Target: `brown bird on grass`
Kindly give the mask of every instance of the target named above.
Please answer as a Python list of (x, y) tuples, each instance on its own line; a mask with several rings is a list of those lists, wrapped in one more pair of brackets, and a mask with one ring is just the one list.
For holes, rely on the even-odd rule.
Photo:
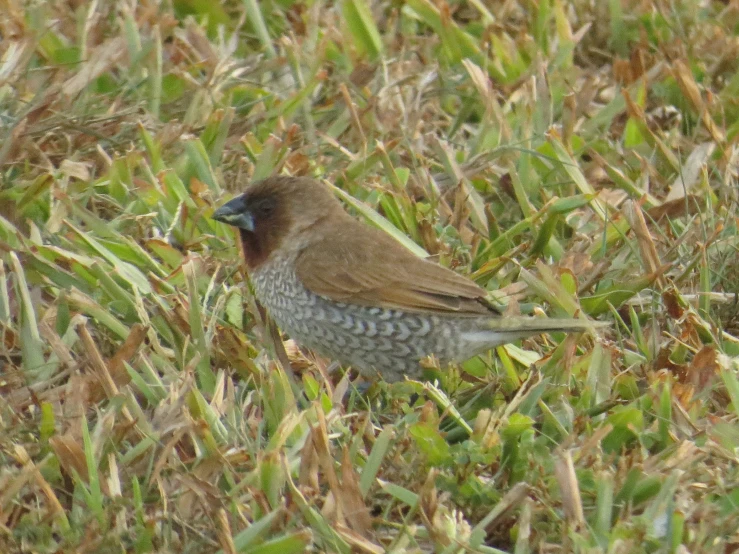
[(369, 376), (381, 375), (387, 381), (421, 377), (421, 360), (433, 354), (442, 365), (465, 360), (502, 344), (533, 335), (553, 331), (583, 331), (593, 327), (593, 323), (576, 319), (547, 319), (523, 317), (505, 317), (486, 300), (486, 291), (470, 280), (434, 263), (419, 258), (382, 231), (359, 222), (348, 214), (326, 186), (310, 178), (273, 177), (251, 184), (244, 193), (217, 209), (212, 218), (239, 228), (245, 260), (257, 297), (280, 327), (300, 344)]

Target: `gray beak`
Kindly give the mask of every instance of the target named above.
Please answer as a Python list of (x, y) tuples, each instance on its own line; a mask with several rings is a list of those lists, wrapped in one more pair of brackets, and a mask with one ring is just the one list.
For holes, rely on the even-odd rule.
[(248, 209), (242, 195), (226, 203), (215, 211), (211, 216), (214, 220), (222, 222), (248, 231), (253, 232), (255, 228), (253, 216)]

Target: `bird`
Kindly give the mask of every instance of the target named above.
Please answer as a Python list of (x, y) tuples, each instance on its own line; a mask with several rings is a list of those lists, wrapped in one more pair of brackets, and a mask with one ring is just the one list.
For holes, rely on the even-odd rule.
[(594, 328), (598, 323), (589, 320), (506, 316), (487, 299), (487, 291), (469, 279), (432, 261), (420, 258), (384, 231), (354, 219), (324, 183), (309, 177), (274, 176), (248, 184), (243, 193), (217, 208), (212, 215), (212, 219), (238, 228), (244, 261), (257, 299), (267, 310), (280, 329), (302, 346), (371, 378), (381, 377), (388, 382), (423, 378), (423, 362), (433, 356), (442, 367), (461, 362), (499, 346), (525, 337), (554, 331), (581, 332)]

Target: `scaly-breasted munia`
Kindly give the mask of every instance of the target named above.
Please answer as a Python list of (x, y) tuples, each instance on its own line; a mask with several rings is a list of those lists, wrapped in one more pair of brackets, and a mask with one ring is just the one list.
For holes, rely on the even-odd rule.
[(486, 291), (478, 285), (446, 268), (416, 256), (387, 234), (353, 219), (325, 185), (310, 178), (273, 177), (251, 184), (244, 193), (217, 209), (212, 218), (239, 228), (245, 261), (258, 299), (283, 331), (298, 342), (320, 354), (372, 376), (379, 374), (387, 381), (421, 377), (422, 369), (419, 362), (432, 354), (443, 364), (462, 361), (513, 340), (550, 331), (583, 331), (592, 327), (592, 323), (576, 319), (550, 319), (504, 316), (486, 300)]

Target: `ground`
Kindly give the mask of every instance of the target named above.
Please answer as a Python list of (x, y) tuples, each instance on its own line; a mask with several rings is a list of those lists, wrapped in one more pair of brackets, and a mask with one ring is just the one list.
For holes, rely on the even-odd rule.
[[(739, 346), (737, 196), (739, 109), (739, 3), (732, 1), (527, 0), (499, 2), (424, 0), (99, 2), (6, 0), (0, 21), (0, 552), (490, 552), (729, 553), (739, 551)], [(389, 232), (415, 251), (476, 280), (506, 311), (558, 317), (580, 315), (612, 324), (595, 334), (537, 336), (439, 373), (437, 382), (360, 383), (277, 334), (255, 302), (232, 229), (209, 219), (213, 209), (258, 178), (277, 173), (325, 178), (353, 215)]]

